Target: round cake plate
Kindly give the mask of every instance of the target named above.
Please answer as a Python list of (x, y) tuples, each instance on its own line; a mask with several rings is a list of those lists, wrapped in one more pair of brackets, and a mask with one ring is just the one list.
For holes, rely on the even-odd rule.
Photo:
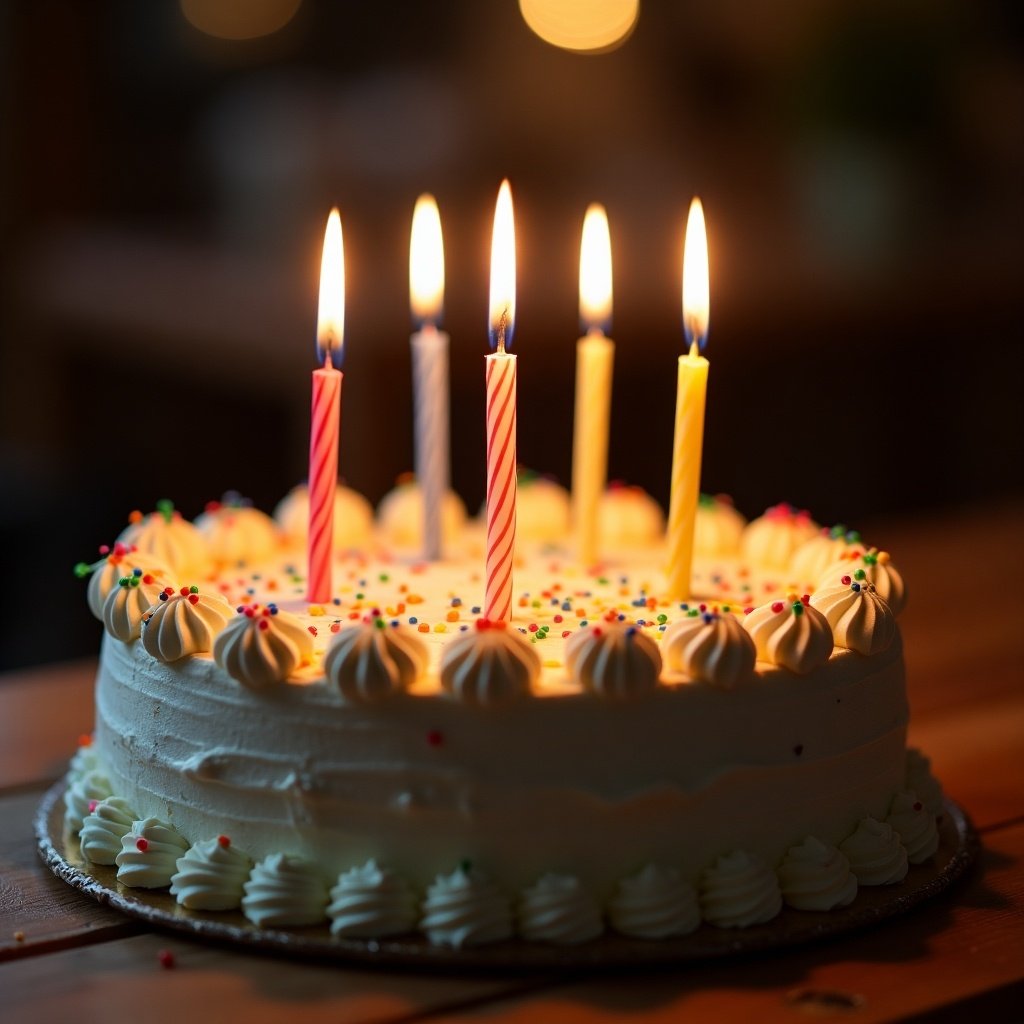
[(366, 941), (332, 937), (327, 925), (290, 929), (260, 929), (238, 912), (193, 912), (180, 907), (167, 890), (129, 889), (116, 880), (116, 867), (91, 864), (82, 857), (78, 839), (65, 833), (63, 823), (65, 781), (60, 781), (48, 791), (37, 811), (35, 828), (40, 856), (57, 877), (89, 896), (147, 924), (229, 944), (301, 958), (379, 965), (430, 968), (512, 970), (615, 968), (662, 966), (793, 947), (870, 926), (912, 909), (947, 889), (976, 859), (980, 841), (962, 808), (947, 799), (940, 825), (940, 847), (935, 857), (926, 864), (911, 867), (905, 880), (896, 886), (862, 887), (851, 906), (823, 913), (797, 911), (787, 907), (771, 923), (735, 930), (703, 925), (688, 936), (650, 942), (610, 934), (576, 947), (550, 946), (513, 940), (487, 946), (459, 950), (432, 945), (420, 936)]

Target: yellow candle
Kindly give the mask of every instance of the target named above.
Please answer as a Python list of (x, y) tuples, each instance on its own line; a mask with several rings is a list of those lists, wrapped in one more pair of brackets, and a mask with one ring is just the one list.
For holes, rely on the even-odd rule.
[(690, 596), (694, 530), (699, 493), (705, 402), (709, 363), (699, 352), (706, 338), (709, 318), (709, 296), (707, 242), (703, 210), (699, 199), (694, 198), (690, 206), (684, 247), (682, 297), (684, 332), (690, 347), (688, 353), (680, 357), (678, 363), (677, 398), (668, 537), (667, 596), (673, 600), (687, 600)]
[(602, 333), (611, 320), (612, 286), (610, 242), (607, 218), (603, 207), (592, 203), (586, 213), (582, 234), (580, 268), (580, 317), (588, 332), (577, 343), (576, 383), (572, 480), (572, 509), (580, 559), (585, 565), (594, 562), (599, 554), (598, 521), (599, 503), (606, 484), (609, 421), (614, 343)]

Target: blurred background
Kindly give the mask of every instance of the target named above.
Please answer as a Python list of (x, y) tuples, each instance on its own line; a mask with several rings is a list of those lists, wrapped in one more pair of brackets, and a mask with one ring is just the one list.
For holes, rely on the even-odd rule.
[(616, 360), (609, 476), (642, 485), (667, 506), (676, 358), (682, 351), (679, 285), (686, 206), (699, 193), (707, 210), (712, 286), (704, 490), (729, 493), (750, 517), (781, 499), (854, 526), (1021, 495), (1022, 487), (1022, 272), (1024, 251), (1024, 5), (1004, 2), (841, 0), (644, 2), (626, 40), (599, 53), (575, 53), (540, 39), (514, 0), (350, 3), (327, 0), (10, 0), (0, 6), (3, 144), (0, 148), (0, 529), (10, 571), (0, 599), (0, 669), (96, 651), (98, 633), (70, 567), (116, 536), (130, 511), (169, 496), (188, 517), (232, 487), (268, 510), (305, 472), (320, 242), (328, 207), (339, 205), (345, 228), (348, 306), (340, 472), (375, 502), (412, 463), (408, 290), (408, 234), (415, 197), (430, 190), (439, 201), (447, 251), (446, 328), (452, 336), (453, 484), (473, 510), (484, 495), (483, 370), (491, 216), (500, 178), (512, 179), (518, 233), (519, 454), (525, 466), (569, 480), (579, 237), (585, 205), (603, 201), (610, 217), (614, 263)]

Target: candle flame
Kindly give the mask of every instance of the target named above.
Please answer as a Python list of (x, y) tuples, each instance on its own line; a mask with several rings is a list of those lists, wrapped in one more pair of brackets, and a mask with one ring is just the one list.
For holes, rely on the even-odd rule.
[(410, 246), (410, 303), (413, 316), (418, 322), (436, 324), (440, 319), (444, 302), (445, 275), (442, 230), (437, 203), (432, 195), (424, 194), (417, 199), (413, 215)]
[(328, 219), (325, 233), (321, 265), (317, 331), (317, 357), (326, 364), (328, 360), (337, 368), (341, 362), (344, 338), (345, 302), (343, 237), (339, 210), (333, 207)]
[(709, 280), (707, 238), (703, 209), (700, 199), (695, 197), (690, 206), (685, 237), (682, 280), (682, 307), (684, 332), (688, 345), (702, 349), (706, 342), (709, 320)]
[(503, 351), (511, 346), (514, 326), (516, 294), (515, 232), (512, 200), (509, 182), (506, 178), (502, 183), (498, 194), (495, 211), (492, 239), (489, 314), (489, 332), (491, 347)]
[(594, 203), (587, 208), (582, 231), (579, 283), (579, 297), (580, 319), (588, 331), (603, 331), (610, 326), (612, 306), (612, 270), (609, 228), (606, 212), (602, 205)]

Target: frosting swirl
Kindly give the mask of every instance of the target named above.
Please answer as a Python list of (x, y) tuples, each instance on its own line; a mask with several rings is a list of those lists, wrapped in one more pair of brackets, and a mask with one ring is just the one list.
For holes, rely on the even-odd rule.
[(197, 843), (176, 861), (176, 872), (170, 879), (170, 894), (176, 897), (178, 903), (188, 909), (211, 911), (227, 910), (239, 907), (243, 896), (243, 888), (252, 867), (252, 860), (244, 853), (235, 848), (224, 835)]
[(324, 662), (325, 677), (337, 686), (345, 700), (353, 702), (370, 702), (386, 698), (405, 690), (423, 674), (428, 660), (426, 647), (418, 637), (397, 623), (389, 623), (377, 614), (363, 618), (362, 622), (342, 629), (332, 640)]
[(71, 759), (66, 777), (69, 785), (88, 772), (102, 768), (97, 749), (91, 736), (83, 736), (80, 741), (80, 745)]
[(929, 813), (937, 817), (943, 814), (943, 791), (940, 783), (931, 771), (931, 760), (916, 748), (908, 748), (906, 754), (906, 788), (916, 793)]
[[(832, 565), (821, 574), (819, 588), (832, 584), (845, 575), (864, 580), (874, 585), (876, 594), (888, 605), (894, 616), (898, 617), (906, 604), (906, 589), (902, 576), (893, 564), (888, 553), (871, 547), (867, 552), (852, 552)], [(856, 576), (858, 569), (864, 573), (863, 577)]]
[(149, 554), (140, 551), (132, 545), (116, 542), (111, 549), (105, 546), (100, 549), (103, 557), (92, 565), (81, 563), (74, 568), (78, 576), (90, 575), (87, 591), (87, 600), (90, 611), (98, 620), (103, 621), (105, 601), (110, 592), (118, 587), (119, 580), (140, 570), (142, 575), (151, 575), (166, 585), (171, 579), (170, 569), (156, 558)]
[(682, 880), (678, 870), (649, 863), (637, 874), (620, 881), (608, 907), (609, 919), (614, 930), (627, 936), (645, 939), (661, 939), (688, 934), (700, 925), (700, 915), (696, 892), (692, 886)]
[(665, 664), (670, 670), (683, 672), (692, 679), (729, 690), (752, 676), (757, 655), (756, 645), (742, 624), (726, 607), (719, 611), (688, 610), (687, 616), (671, 624), (663, 635), (661, 647)]
[(114, 865), (117, 854), (122, 849), (122, 839), (131, 829), (136, 817), (135, 813), (123, 798), (111, 796), (92, 805), (92, 810), (84, 819), (80, 834), (80, 847), (82, 855), (90, 862), (103, 865)]
[[(422, 490), (412, 474), (403, 476), (395, 487), (384, 496), (377, 509), (377, 520), (381, 533), (388, 543), (404, 548), (417, 548), (422, 545), (423, 503)], [(457, 541), (465, 525), (467, 516), (465, 505), (456, 493), (448, 489), (441, 502), (441, 521), (442, 535), (446, 544)]]
[(90, 812), (92, 803), (104, 800), (112, 795), (112, 789), (108, 778), (100, 769), (94, 769), (85, 772), (71, 782), (64, 795), (65, 810), (64, 826), (73, 833), (78, 833), (82, 827), (85, 816)]
[(227, 496), (224, 502), (211, 502), (195, 522), (195, 526), (205, 541), (209, 557), (216, 562), (226, 565), (260, 562), (269, 559), (278, 547), (278, 536), (276, 524), (271, 518), (261, 511), (241, 503), (237, 497)]
[(701, 872), (700, 903), (703, 918), (717, 927), (745, 927), (766, 922), (776, 917), (782, 907), (782, 898), (776, 876), (766, 864), (755, 856), (740, 850), (719, 857), (715, 864)]
[[(357, 492), (339, 484), (335, 490), (333, 524), (333, 541), (335, 548), (341, 549), (362, 547), (370, 542), (373, 526), (373, 508), (367, 499)], [(287, 542), (293, 546), (304, 546), (307, 541), (309, 517), (309, 493), (306, 485), (298, 485), (275, 508), (274, 517)]]
[(477, 621), (476, 629), (463, 634), (446, 646), (442, 655), (440, 667), (441, 684), (446, 691), (465, 703), (483, 705), (506, 704), (525, 697), (540, 674), (541, 660), (534, 647), (516, 631), (508, 628), (504, 622), (493, 623), (482, 619)]
[(665, 517), (660, 504), (641, 487), (613, 481), (600, 499), (598, 509), (598, 526), (600, 539), (605, 546), (618, 548), (641, 547), (655, 543), (664, 535)]
[(746, 520), (735, 508), (731, 499), (726, 495), (713, 496), (702, 493), (699, 498), (694, 527), (694, 552), (707, 557), (732, 556), (738, 551)]
[(848, 905), (856, 897), (858, 885), (845, 854), (809, 835), (801, 845), (790, 848), (778, 869), (778, 877), (784, 902), (798, 910), (825, 911)]
[(857, 570), (855, 574), (859, 579), (844, 575), (837, 585), (829, 586), (816, 592), (810, 599), (811, 606), (823, 614), (831, 627), (835, 645), (866, 655), (878, 654), (888, 648), (893, 640), (896, 632), (895, 619), (887, 604), (875, 592), (874, 585), (865, 581), (863, 570)]
[(414, 930), (417, 916), (417, 901), (410, 887), (403, 877), (386, 868), (380, 868), (372, 858), (365, 864), (342, 873), (330, 893), (331, 901), (327, 909), (332, 934), (342, 937), (373, 939), (402, 934)]
[(226, 624), (213, 643), (213, 656), (216, 663), (235, 680), (252, 689), (265, 688), (284, 681), (298, 667), (312, 658), (313, 642), (311, 634), (296, 616), (279, 610), (275, 604), (265, 605), (252, 604), (239, 606), (237, 615)]
[(923, 802), (913, 791), (906, 790), (895, 794), (886, 822), (898, 833), (907, 854), (907, 858), (911, 864), (920, 864), (931, 858), (939, 847), (939, 838), (935, 817), (926, 809)]
[(116, 855), (117, 879), (127, 886), (139, 888), (161, 888), (169, 885), (176, 870), (177, 859), (188, 850), (189, 844), (174, 827), (154, 817), (150, 817), (133, 823), (132, 827), (123, 837), (121, 851)]
[(843, 558), (862, 555), (864, 548), (856, 531), (848, 531), (844, 525), (838, 525), (831, 528), (822, 528), (819, 533), (799, 546), (794, 553), (789, 569), (791, 580), (800, 585), (811, 584), (821, 578), (831, 565)]
[(518, 910), (519, 932), (525, 940), (562, 945), (577, 945), (594, 939), (602, 933), (603, 927), (600, 911), (595, 901), (582, 886), (576, 877), (549, 873), (522, 892)]
[(744, 560), (762, 567), (784, 571), (788, 569), (795, 550), (816, 535), (818, 528), (806, 510), (798, 510), (789, 504), (783, 503), (767, 509), (764, 514), (747, 525), (741, 540), (741, 552)]
[(325, 919), (328, 900), (327, 885), (314, 866), (305, 860), (288, 854), (278, 853), (269, 856), (255, 866), (249, 879), (245, 882), (241, 908), (245, 916), (259, 927), (315, 925)]
[(104, 602), (102, 620), (107, 631), (110, 635), (125, 643), (139, 638), (145, 613), (159, 600), (159, 595), (164, 589), (164, 580), (150, 573), (143, 573), (141, 569), (136, 569), (131, 574), (120, 578), (116, 587), (112, 588)]
[(215, 637), (225, 627), (231, 616), (231, 610), (226, 600), (217, 593), (202, 594), (194, 587), (183, 587), (177, 592), (168, 586), (160, 593), (159, 599), (146, 614), (141, 635), (143, 645), (149, 654), (161, 661), (170, 663), (188, 655), (211, 651)]
[(898, 835), (890, 825), (865, 816), (859, 823), (855, 832), (840, 844), (839, 849), (847, 857), (851, 870), (860, 885), (869, 886), (894, 884), (903, 880), (908, 870), (907, 853)]
[(662, 665), (661, 655), (657, 645), (639, 626), (612, 618), (577, 631), (568, 640), (565, 648), (566, 666), (571, 676), (586, 690), (604, 698), (615, 699), (636, 697), (651, 692), (657, 687)]
[(203, 578), (209, 570), (209, 555), (202, 535), (193, 524), (184, 519), (169, 500), (162, 500), (157, 503), (157, 510), (144, 516), (137, 512), (132, 514), (130, 525), (124, 529), (118, 538), (123, 544), (135, 546), (140, 553), (150, 555), (169, 568), (180, 579)]
[(472, 868), (461, 866), (450, 875), (439, 875), (429, 888), (423, 904), (420, 927), (433, 945), (444, 945), (459, 948), (493, 943), (510, 937), (513, 932), (511, 908), (507, 899), (489, 877)]
[(555, 481), (519, 466), (517, 474), (516, 519), (516, 540), (549, 543), (561, 541), (570, 533), (570, 498), (567, 490)]
[(759, 660), (782, 666), (796, 673), (804, 674), (826, 663), (830, 658), (833, 648), (832, 632), (828, 622), (821, 612), (793, 594), (784, 601), (777, 601), (760, 606), (749, 613), (742, 624), (754, 640)]

